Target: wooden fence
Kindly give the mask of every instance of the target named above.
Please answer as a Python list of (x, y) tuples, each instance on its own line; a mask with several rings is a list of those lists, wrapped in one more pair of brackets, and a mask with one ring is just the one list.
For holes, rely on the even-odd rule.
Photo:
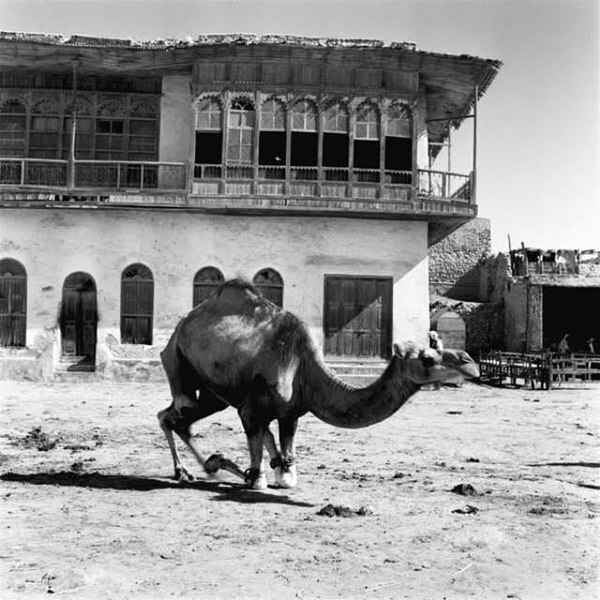
[(533, 390), (537, 385), (542, 389), (550, 390), (564, 382), (600, 381), (600, 354), (572, 354), (564, 355), (548, 353), (514, 353), (498, 351), (491, 351), (480, 354), (479, 363), (482, 382), (494, 385), (530, 385)]

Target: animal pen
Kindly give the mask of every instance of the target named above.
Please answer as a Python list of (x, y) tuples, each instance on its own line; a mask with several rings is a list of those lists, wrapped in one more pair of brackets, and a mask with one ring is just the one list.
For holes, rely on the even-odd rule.
[(558, 386), (563, 382), (576, 382), (600, 380), (600, 355), (574, 353), (566, 355), (551, 353), (516, 353), (499, 351), (481, 352), (479, 361), (481, 380), (492, 385), (530, 385), (533, 390), (537, 386), (541, 389), (549, 390)]

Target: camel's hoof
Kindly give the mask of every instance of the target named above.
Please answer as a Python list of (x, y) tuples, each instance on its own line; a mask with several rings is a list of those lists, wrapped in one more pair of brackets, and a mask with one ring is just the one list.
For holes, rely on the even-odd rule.
[(205, 461), (204, 465), (204, 469), (206, 473), (210, 475), (214, 475), (221, 467), (224, 458), (222, 454), (213, 454)]
[(246, 486), (250, 489), (255, 490), (263, 490), (267, 488), (267, 479), (265, 473), (256, 469), (250, 468), (245, 471), (244, 476)]
[(261, 473), (250, 485), (250, 489), (255, 490), (263, 490), (267, 489), (268, 485), (266, 475), (265, 473)]
[(297, 482), (297, 473), (295, 464), (286, 468), (284, 467), (276, 467), (274, 470), (275, 474), (275, 478), (277, 486), (281, 488), (292, 488), (296, 486)]
[(192, 482), (195, 481), (195, 477), (185, 469), (176, 469), (175, 473), (173, 478), (180, 483)]

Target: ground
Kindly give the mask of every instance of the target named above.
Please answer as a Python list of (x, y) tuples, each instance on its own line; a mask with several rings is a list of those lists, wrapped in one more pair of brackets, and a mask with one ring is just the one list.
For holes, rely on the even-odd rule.
[[(200, 480), (182, 486), (169, 479), (172, 467), (167, 445), (154, 415), (167, 404), (167, 384), (64, 383), (49, 385), (24, 382), (0, 382), (0, 582), (3, 599), (41, 597), (56, 593), (69, 598), (270, 598), (565, 599), (600, 597), (598, 541), (600, 517), (599, 447), (600, 386), (589, 384), (549, 391), (472, 386), (419, 391), (395, 416), (378, 425), (358, 431), (335, 429), (308, 415), (301, 420), (298, 433), (299, 487), (293, 490), (246, 491), (227, 473), (220, 480), (208, 479), (186, 454)], [(230, 409), (206, 420), (195, 430), (208, 454), (218, 450), (247, 468), (245, 441), (236, 412)]]

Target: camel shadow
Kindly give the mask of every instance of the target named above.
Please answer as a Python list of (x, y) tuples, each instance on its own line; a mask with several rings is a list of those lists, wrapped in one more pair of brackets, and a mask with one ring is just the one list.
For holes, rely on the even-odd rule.
[(69, 471), (20, 474), (10, 472), (0, 475), (1, 481), (39, 485), (56, 485), (68, 487), (138, 491), (144, 492), (162, 489), (194, 489), (217, 494), (210, 500), (237, 502), (246, 504), (269, 503), (308, 508), (316, 506), (310, 503), (294, 500), (288, 496), (279, 494), (247, 489), (241, 484), (219, 481), (213, 481), (199, 480), (191, 482), (179, 482), (149, 477), (141, 477), (117, 474), (104, 474), (96, 472), (80, 473)]
[(531, 467), (535, 467), (554, 466), (559, 467), (563, 466), (568, 467), (581, 467), (596, 468), (600, 468), (600, 463), (596, 462), (549, 462), (545, 463), (528, 464), (525, 466)]

